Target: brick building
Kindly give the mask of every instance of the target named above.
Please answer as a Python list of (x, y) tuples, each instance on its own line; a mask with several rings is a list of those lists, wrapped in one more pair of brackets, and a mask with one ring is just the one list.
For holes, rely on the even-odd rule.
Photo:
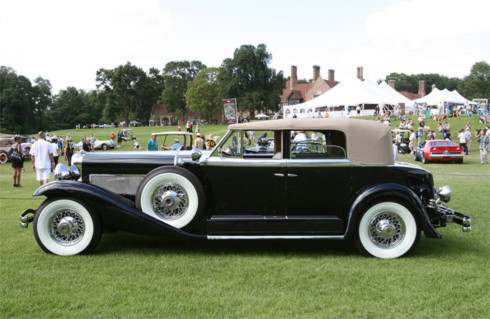
[(320, 72), (320, 66), (314, 65), (313, 68), (313, 77), (311, 83), (298, 83), (297, 70), (297, 66), (291, 65), (291, 73), (290, 80), (286, 81), (286, 86), (281, 96), (281, 102), (280, 107), (284, 106), (298, 104), (312, 99), (324, 93), (339, 83), (334, 78), (334, 70), (328, 70), (328, 79), (326, 80), (321, 77)]

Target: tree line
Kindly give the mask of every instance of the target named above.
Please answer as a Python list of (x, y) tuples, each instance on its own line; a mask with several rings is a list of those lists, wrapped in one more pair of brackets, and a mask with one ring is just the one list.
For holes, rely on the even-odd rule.
[(57, 94), (52, 94), (52, 87), (49, 80), (39, 77), (32, 82), (23, 75), (18, 75), (12, 68), (0, 66), (0, 132), (19, 133), (31, 133), (42, 129), (51, 130), (73, 128), (77, 125), (126, 122), (133, 120), (148, 123), (153, 105), (163, 103), (168, 111), (176, 114), (179, 119), (186, 121), (189, 111), (199, 112), (203, 118), (210, 119), (211, 115), (221, 108), (221, 99), (237, 98), (239, 109), (243, 111), (266, 110), (277, 110), (285, 80), (281, 71), (277, 73), (269, 67), (272, 57), (263, 43), (256, 47), (252, 45), (243, 45), (234, 51), (233, 57), (225, 59), (219, 68), (209, 68), (200, 61), (172, 61), (167, 63), (163, 69), (150, 68), (148, 72), (128, 62), (113, 69), (99, 69), (96, 73), (96, 90), (86, 91), (72, 87), (60, 90)]
[[(269, 67), (272, 57), (263, 43), (256, 47), (252, 45), (243, 45), (235, 50), (233, 56), (224, 60), (219, 67), (208, 67), (199, 61), (172, 61), (167, 63), (163, 69), (150, 68), (148, 72), (128, 62), (113, 69), (99, 69), (96, 73), (96, 90), (86, 91), (72, 87), (68, 87), (53, 95), (50, 80), (39, 77), (32, 82), (25, 76), (16, 74), (14, 69), (0, 65), (0, 133), (32, 133), (42, 129), (51, 130), (73, 128), (78, 124), (118, 123), (124, 121), (136, 120), (143, 123), (148, 123), (153, 105), (163, 103), (168, 111), (173, 113), (184, 122), (187, 118), (189, 111), (198, 112), (204, 118), (210, 119), (213, 113), (221, 109), (221, 99), (237, 98), (239, 111), (250, 111), (253, 116), (255, 110), (277, 110), (280, 103), (280, 97), (286, 81), (282, 72), (277, 72)], [(486, 62), (477, 62), (472, 67), (469, 75), (462, 78), (450, 78), (437, 74), (415, 74), (391, 73), (384, 80), (396, 80), (396, 90), (418, 93), (418, 80), (426, 80), (426, 93), (430, 94), (432, 83), (439, 88), (458, 89), (466, 98), (490, 98), (490, 65)], [(152, 119), (159, 121), (159, 113)]]

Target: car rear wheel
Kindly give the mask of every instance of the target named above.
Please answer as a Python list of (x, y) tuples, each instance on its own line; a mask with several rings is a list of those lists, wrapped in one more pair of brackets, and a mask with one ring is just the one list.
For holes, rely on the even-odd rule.
[(204, 206), (204, 190), (199, 180), (194, 174), (183, 168), (171, 166), (159, 168), (152, 171), (145, 177), (138, 188), (136, 196), (136, 205), (141, 211), (174, 227), (180, 229), (190, 225), (200, 216)]
[(8, 156), (7, 153), (3, 152), (0, 152), (0, 162), (1, 164), (5, 164), (8, 160)]
[(414, 161), (418, 161), (417, 155), (415, 151), (414, 154)]
[(422, 163), (425, 164), (429, 163), (429, 162), (426, 157), (424, 153), (422, 153), (421, 156)]
[(80, 202), (72, 199), (55, 199), (45, 201), (38, 209), (34, 221), (33, 227), (36, 240), (42, 249), (49, 253), (57, 255), (74, 255), (88, 253), (94, 250), (100, 240), (101, 234), (101, 228), (99, 219), (97, 215), (91, 212)]
[(109, 147), (105, 144), (102, 144), (102, 150), (107, 150), (108, 148)]
[(396, 258), (401, 257), (409, 253), (416, 245), (420, 236), (420, 232), (419, 227), (412, 213), (404, 205), (394, 202), (380, 202), (369, 207), (363, 215), (358, 225), (356, 243), (357, 247), (363, 255), (386, 259)]

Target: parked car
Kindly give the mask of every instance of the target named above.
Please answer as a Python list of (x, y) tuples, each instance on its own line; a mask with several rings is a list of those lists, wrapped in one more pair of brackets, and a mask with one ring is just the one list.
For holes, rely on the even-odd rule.
[(98, 125), (98, 128), (111, 128), (113, 127), (109, 124), (102, 124)]
[[(94, 149), (106, 150), (110, 149), (114, 149), (116, 145), (116, 142), (113, 140), (112, 139), (108, 140), (100, 140), (96, 139)], [(81, 141), (73, 146), (78, 149), (82, 149), (83, 145), (82, 141)]]
[[(201, 153), (197, 151), (175, 151), (88, 153), (74, 156), (71, 171), (61, 163), (55, 169), (56, 181), (41, 186), (34, 192), (34, 196), (47, 196), (46, 200), (36, 210), (29, 209), (20, 214), (21, 226), (26, 227), (33, 221), (34, 235), (41, 248), (49, 253), (60, 255), (74, 255), (94, 251), (104, 230), (122, 231), (142, 234), (216, 240), (289, 239), (352, 239), (362, 254), (382, 258), (398, 258), (414, 250), (422, 231), (428, 238), (443, 238), (437, 229), (451, 222), (461, 224), (463, 231), (471, 231), (471, 218), (443, 205), (451, 199), (451, 191), (448, 185), (436, 190), (431, 172), (412, 164), (393, 162), (391, 130), (388, 126), (371, 121), (340, 118), (323, 119), (289, 119), (229, 125), (229, 130), (212, 151)], [(257, 136), (266, 130), (274, 139), (274, 149), (268, 157), (244, 153), (244, 133), (253, 130)], [(317, 131), (323, 142), (321, 146), (308, 143), (300, 147), (291, 143), (291, 130)]]
[(8, 153), (15, 142), (14, 140), (14, 136), (0, 136), (0, 164), (5, 164), (9, 160), (8, 155)]
[(464, 153), (463, 148), (454, 142), (449, 140), (430, 140), (420, 147), (415, 148), (414, 153), (414, 160), (417, 161), (421, 160), (424, 164), (432, 162), (450, 162), (463, 163)]

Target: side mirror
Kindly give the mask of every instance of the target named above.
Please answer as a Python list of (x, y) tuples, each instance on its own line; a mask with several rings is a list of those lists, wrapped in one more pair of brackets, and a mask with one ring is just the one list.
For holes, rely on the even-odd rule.
[(191, 157), (193, 161), (199, 161), (200, 157), (201, 159), (202, 154), (201, 150), (197, 148), (193, 148), (192, 150)]

